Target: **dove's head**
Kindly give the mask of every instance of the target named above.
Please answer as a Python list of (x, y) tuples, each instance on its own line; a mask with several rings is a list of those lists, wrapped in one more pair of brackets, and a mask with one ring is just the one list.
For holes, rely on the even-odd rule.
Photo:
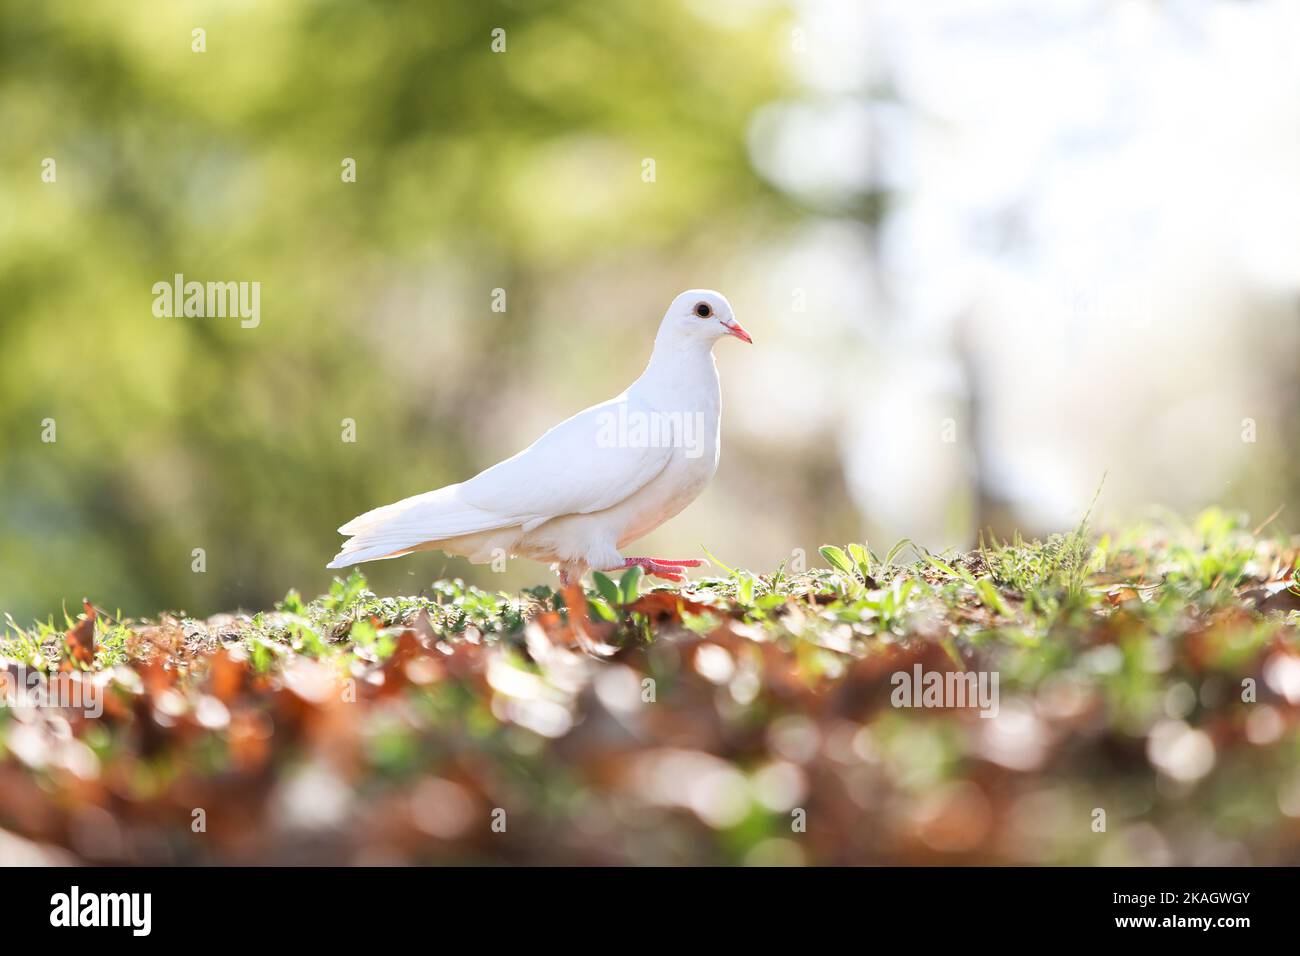
[(695, 289), (681, 293), (674, 299), (665, 316), (661, 328), (661, 335), (665, 333), (706, 342), (710, 345), (719, 338), (729, 335), (736, 337), (748, 343), (752, 343), (752, 338), (736, 319), (729, 302), (720, 293), (710, 290)]

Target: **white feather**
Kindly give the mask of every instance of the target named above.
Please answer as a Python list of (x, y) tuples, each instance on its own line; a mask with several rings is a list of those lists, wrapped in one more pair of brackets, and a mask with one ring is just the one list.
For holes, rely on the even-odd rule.
[[(717, 293), (694, 289), (677, 297), (662, 321), (651, 360), (642, 376), (622, 395), (578, 413), (548, 431), (525, 450), (465, 481), (374, 509), (340, 526), (339, 532), (351, 536), (328, 567), (336, 568), (436, 547), (482, 561), (495, 549), (561, 564), (568, 572), (616, 565), (619, 547), (665, 521), (696, 497), (716, 469), (718, 450), (719, 383), (710, 348), (720, 335), (737, 333), (729, 304)], [(701, 447), (689, 446), (680, 430), (672, 442), (631, 440), (615, 424), (673, 414), (691, 416)], [(702, 318), (692, 311), (706, 301), (714, 313)]]

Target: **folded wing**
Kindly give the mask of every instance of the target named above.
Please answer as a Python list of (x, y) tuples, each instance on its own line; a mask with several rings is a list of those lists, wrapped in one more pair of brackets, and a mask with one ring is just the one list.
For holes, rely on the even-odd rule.
[(637, 415), (649, 413), (625, 395), (585, 410), (551, 429), (526, 449), (465, 482), (422, 494), (368, 512), (340, 527), (339, 532), (352, 536), (328, 567), (337, 567), (399, 555), (421, 545), (468, 534), (516, 526), (526, 531), (560, 515), (598, 512), (627, 499), (662, 471), (671, 456), (671, 448), (643, 440), (624, 426)]

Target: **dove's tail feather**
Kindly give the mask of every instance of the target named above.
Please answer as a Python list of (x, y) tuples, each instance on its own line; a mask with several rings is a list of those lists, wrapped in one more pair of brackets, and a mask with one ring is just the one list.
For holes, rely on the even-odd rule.
[(518, 524), (520, 519), (503, 516), (471, 505), (461, 499), (458, 493), (460, 485), (453, 485), (378, 508), (352, 519), (337, 530), (351, 536), (327, 567), (338, 568), (369, 561), (396, 557), (432, 546), (441, 541)]

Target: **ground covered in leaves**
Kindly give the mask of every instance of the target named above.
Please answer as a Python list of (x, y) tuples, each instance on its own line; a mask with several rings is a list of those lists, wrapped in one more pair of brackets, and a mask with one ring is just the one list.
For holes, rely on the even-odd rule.
[[(127, 621), (88, 604), (80, 617), (26, 628), (11, 620), (0, 644), (0, 862), (784, 864), (1033, 863), (1275, 864), (1300, 862), (1300, 662), (1296, 542), (1213, 510), (1189, 525), (1171, 522), (1098, 537), (1081, 530), (1042, 542), (1007, 542), (941, 558), (901, 543), (882, 557), (859, 545), (821, 549), (829, 568), (754, 574), (721, 566), (683, 587), (652, 587), (633, 569), (618, 582), (598, 575), (591, 588), (496, 594), (442, 580), (417, 597), (378, 598), (356, 573), (310, 603), (294, 593), (265, 614)], [(939, 706), (898, 707), (906, 680), (934, 673), (997, 679), (993, 701), (928, 700)]]

